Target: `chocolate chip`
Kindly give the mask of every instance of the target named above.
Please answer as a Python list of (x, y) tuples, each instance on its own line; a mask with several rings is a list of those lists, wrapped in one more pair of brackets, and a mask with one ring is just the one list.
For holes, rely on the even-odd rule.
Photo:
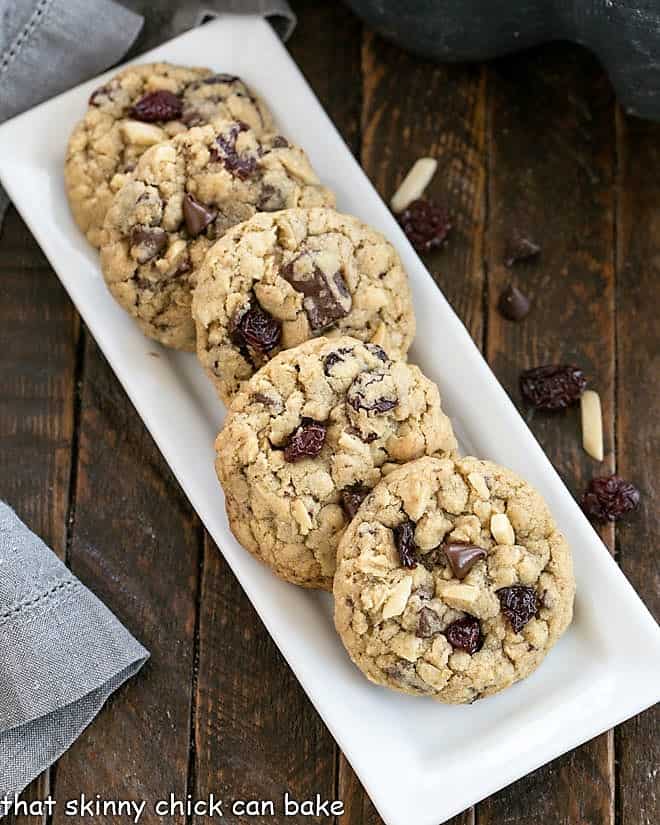
[(318, 332), (330, 326), (338, 320), (348, 315), (352, 306), (352, 298), (340, 270), (329, 275), (315, 264), (313, 254), (303, 253), (281, 269), (280, 274), (297, 291), (303, 294), (303, 305), (312, 331)]
[(483, 644), (483, 640), (479, 620), (471, 616), (467, 616), (451, 623), (445, 630), (445, 634), (447, 639), (454, 649), (460, 650), (472, 655), (480, 650)]
[(529, 621), (537, 615), (539, 607), (538, 598), (534, 588), (526, 585), (515, 585), (502, 588), (496, 591), (502, 611), (509, 621), (514, 632), (518, 633)]
[(360, 506), (370, 491), (365, 487), (360, 485), (356, 485), (341, 491), (341, 501), (343, 508), (350, 519), (352, 520)]
[(523, 292), (513, 285), (509, 285), (501, 294), (498, 304), (499, 311), (507, 319), (513, 321), (519, 321), (526, 317), (530, 310), (531, 304), (529, 300)]
[(307, 457), (312, 458), (319, 455), (325, 442), (326, 434), (326, 428), (324, 424), (305, 417), (299, 426), (290, 437), (289, 441), (284, 450), (284, 457), (287, 462), (294, 462)]
[(414, 539), (414, 533), (415, 527), (414, 522), (408, 520), (397, 526), (393, 530), (394, 539), (395, 545), (398, 551), (401, 563), (404, 568), (412, 569), (417, 566), (417, 548)]
[(130, 242), (135, 251), (136, 260), (140, 263), (144, 263), (150, 260), (160, 253), (167, 245), (167, 233), (162, 228), (156, 227), (146, 227), (136, 226), (131, 230)]
[(144, 122), (165, 122), (177, 119), (181, 117), (183, 108), (182, 100), (172, 92), (165, 90), (159, 90), (147, 94), (135, 103), (130, 113), (134, 119)]
[(283, 135), (277, 135), (272, 139), (271, 144), (273, 148), (289, 148), (290, 145), (288, 141)]
[(237, 313), (232, 322), (231, 335), (232, 341), (240, 348), (247, 360), (251, 360), (249, 356), (251, 350), (262, 356), (266, 356), (279, 345), (281, 334), (281, 324), (260, 306), (253, 296), (248, 303)]
[(486, 557), (487, 554), (485, 549), (471, 544), (459, 542), (452, 542), (443, 544), (443, 550), (455, 577), (459, 579), (463, 579), (474, 565), (480, 560)]
[(210, 209), (198, 201), (191, 194), (185, 193), (183, 200), (182, 210), (187, 231), (193, 238), (200, 234), (214, 221), (217, 216), (217, 210)]
[(416, 635), (421, 638), (429, 638), (442, 632), (443, 626), (442, 620), (435, 611), (424, 606), (420, 611), (417, 624)]
[(541, 247), (532, 240), (516, 231), (513, 236), (509, 241), (507, 245), (507, 250), (504, 263), (508, 267), (512, 267), (516, 262), (528, 259), (534, 257), (540, 253)]
[(363, 411), (368, 413), (383, 414), (395, 408), (399, 404), (394, 383), (390, 376), (384, 373), (368, 372), (362, 372), (354, 379), (347, 392), (347, 403), (357, 412)]

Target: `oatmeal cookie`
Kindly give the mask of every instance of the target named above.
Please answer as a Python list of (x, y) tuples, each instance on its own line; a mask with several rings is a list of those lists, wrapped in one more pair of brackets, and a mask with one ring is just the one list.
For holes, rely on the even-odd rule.
[(381, 347), (346, 336), (331, 339), (315, 338), (276, 356), (246, 383), (233, 402), (225, 424), (216, 441), (216, 471), (224, 490), (230, 527), (241, 544), (285, 580), (309, 587), (331, 589), (339, 539), (368, 491), (398, 465), (425, 455), (454, 455), (457, 446), (450, 421), (443, 412), (437, 387), (415, 366), (389, 358)]
[(270, 211), (292, 206), (333, 205), (333, 194), (320, 184), (303, 151), (278, 135), (259, 136), (242, 122), (224, 121), (218, 124), (192, 128), (151, 148), (141, 156), (133, 173), (115, 197), (107, 213), (104, 228), (105, 240), (101, 250), (101, 263), (104, 276), (112, 294), (123, 307), (137, 319), (144, 333), (166, 345), (179, 349), (194, 350), (195, 328), (191, 314), (191, 293), (198, 269), (208, 248), (232, 226), (251, 217), (258, 210)]
[(414, 336), (415, 324), (410, 288), (399, 257), (389, 242), (379, 233), (352, 216), (340, 214), (332, 209), (289, 209), (272, 214), (261, 214), (233, 229), (210, 250), (198, 274), (198, 283), (193, 300), (193, 313), (197, 326), (198, 355), (225, 402), (273, 355), (316, 336), (348, 335), (383, 346), (392, 358), (404, 358)]
[(445, 459), (426, 457), (393, 471), (368, 495), (340, 541), (334, 586), (336, 627), (354, 663), (375, 683), (413, 695), (426, 695), (447, 703), (467, 703), (502, 690), (532, 673), (572, 621), (574, 586), (571, 553), (541, 496), (516, 474), (491, 462), (475, 458)]
[(205, 68), (190, 68), (163, 63), (129, 66), (91, 94), (87, 114), (73, 131), (69, 142), (65, 165), (65, 185), (71, 209), (77, 224), (94, 246), (101, 247), (103, 220), (114, 195), (121, 187), (140, 156), (148, 147), (172, 137), (190, 127), (214, 122), (219, 119), (238, 120), (245, 123), (259, 135), (274, 131), (272, 116), (263, 102), (236, 75), (216, 74)]

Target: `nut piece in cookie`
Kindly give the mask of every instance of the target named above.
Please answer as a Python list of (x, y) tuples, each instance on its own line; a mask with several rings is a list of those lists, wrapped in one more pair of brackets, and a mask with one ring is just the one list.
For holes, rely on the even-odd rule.
[[(393, 358), (404, 358), (414, 336), (415, 322), (410, 290), (399, 256), (383, 236), (357, 219), (328, 208), (287, 209), (256, 216), (234, 228), (215, 244), (198, 270), (192, 310), (197, 328), (197, 353), (223, 400), (228, 402), (246, 380), (272, 356), (322, 334), (327, 336), (348, 335), (384, 348)], [(233, 335), (247, 307), (258, 308), (280, 326), (280, 337), (275, 347), (254, 353)], [(375, 386), (355, 388), (353, 401), (355, 414), (379, 391), (384, 404), (388, 392)]]
[(481, 459), (423, 457), (391, 471), (367, 495), (339, 542), (334, 586), (336, 627), (352, 660), (374, 683), (415, 695), (427, 695), (445, 703), (467, 703), (502, 690), (532, 673), (567, 627), (572, 619), (574, 584), (570, 551), (541, 498), (527, 483), (507, 469)]
[[(193, 128), (144, 152), (130, 179), (119, 191), (106, 215), (101, 260), (104, 276), (115, 299), (136, 318), (145, 334), (173, 348), (192, 350), (195, 345), (195, 328), (191, 315), (192, 292), (204, 254), (229, 228), (251, 217), (258, 210), (310, 204), (323, 205), (335, 203), (332, 194), (321, 186), (302, 150), (274, 135), (259, 136), (243, 122), (225, 121), (219, 124)], [(265, 339), (268, 314), (254, 294), (249, 294), (232, 315), (228, 336), (243, 358), (257, 364), (279, 344), (280, 337), (271, 329)], [(272, 320), (279, 331), (280, 321)]]
[(129, 66), (91, 94), (87, 114), (74, 130), (69, 141), (65, 166), (65, 184), (70, 207), (77, 224), (94, 246), (99, 247), (103, 244), (103, 222), (112, 200), (147, 149), (190, 128), (226, 120), (243, 122), (259, 136), (273, 133), (273, 120), (265, 104), (236, 76), (213, 73), (207, 68), (191, 68), (164, 63)]
[[(449, 418), (443, 413), (437, 387), (415, 366), (389, 359), (381, 347), (344, 336), (331, 339), (318, 337), (281, 353), (266, 362), (233, 399), (225, 424), (216, 441), (216, 470), (224, 491), (230, 527), (243, 546), (287, 581), (310, 587), (331, 589), (339, 540), (349, 521), (367, 505), (371, 489), (396, 466), (425, 455), (455, 455), (456, 443)], [(355, 408), (355, 399), (364, 397), (372, 383), (379, 385), (377, 397), (386, 392), (387, 403), (366, 403)], [(403, 529), (400, 553), (408, 553), (412, 567), (417, 564), (412, 533)]]

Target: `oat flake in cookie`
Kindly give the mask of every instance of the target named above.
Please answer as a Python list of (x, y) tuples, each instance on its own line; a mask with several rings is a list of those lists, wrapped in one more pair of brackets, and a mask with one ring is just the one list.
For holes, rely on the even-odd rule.
[(398, 256), (389, 242), (380, 234), (352, 216), (339, 214), (334, 209), (292, 209), (272, 214), (261, 214), (234, 229), (212, 248), (198, 274), (198, 282), (193, 301), (193, 314), (197, 324), (198, 355), (225, 402), (273, 355), (316, 336), (346, 334), (381, 345), (393, 358), (404, 358), (414, 336), (415, 324), (410, 287)]
[(115, 193), (119, 190), (140, 156), (148, 147), (174, 136), (191, 126), (203, 125), (219, 119), (241, 120), (259, 135), (273, 131), (272, 117), (264, 103), (236, 75), (216, 74), (205, 68), (190, 68), (163, 63), (129, 66), (91, 94), (87, 114), (73, 131), (69, 142), (65, 166), (65, 183), (70, 206), (77, 224), (94, 246), (101, 247), (103, 220)]
[(105, 221), (105, 242), (101, 250), (101, 261), (104, 277), (113, 295), (123, 307), (135, 317), (146, 335), (174, 348), (190, 350), (195, 349), (195, 329), (191, 314), (191, 290), (195, 282), (196, 272), (210, 246), (232, 226), (251, 217), (258, 210), (274, 210), (289, 206), (333, 205), (335, 197), (319, 181), (302, 150), (289, 144), (281, 135), (265, 135), (260, 138), (244, 122), (225, 121), (220, 124), (195, 127), (150, 149), (142, 155), (132, 175), (113, 200)]
[(396, 466), (426, 454), (454, 455), (456, 444), (450, 421), (442, 410), (437, 388), (418, 368), (401, 361), (391, 361), (381, 347), (344, 336), (332, 339), (316, 338), (277, 355), (250, 380), (233, 400), (225, 425), (216, 441), (216, 470), (223, 487), (231, 529), (241, 544), (282, 578), (304, 586), (331, 589), (339, 538), (370, 489)]
[(502, 690), (531, 673), (570, 624), (573, 610), (574, 582), (570, 551), (540, 495), (516, 474), (491, 462), (472, 458), (455, 459), (422, 458), (393, 471), (370, 493), (341, 540), (334, 586), (336, 627), (353, 661), (373, 682), (405, 693), (430, 696), (445, 703), (467, 703)]

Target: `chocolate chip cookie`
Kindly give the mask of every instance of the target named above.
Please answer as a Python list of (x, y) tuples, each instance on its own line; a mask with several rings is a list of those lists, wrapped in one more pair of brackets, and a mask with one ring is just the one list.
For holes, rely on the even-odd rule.
[(224, 400), (230, 399), (240, 385), (275, 354), (316, 336), (346, 334), (383, 346), (393, 358), (405, 357), (414, 335), (415, 321), (409, 284), (397, 253), (383, 236), (354, 217), (329, 209), (289, 210), (258, 216), (232, 230), (210, 250), (198, 274), (198, 282), (193, 301), (193, 314), (197, 324), (198, 355)]
[(500, 691), (532, 673), (571, 622), (573, 609), (574, 583), (570, 551), (540, 495), (516, 474), (493, 463), (473, 458), (441, 459), (420, 458), (392, 472), (367, 496), (340, 542), (334, 587), (336, 627), (354, 663), (374, 682), (409, 694), (427, 695), (445, 703), (466, 703)]
[(245, 123), (259, 135), (273, 131), (272, 117), (264, 103), (238, 77), (227, 74), (215, 74), (207, 68), (188, 68), (164, 63), (129, 66), (91, 94), (87, 114), (76, 127), (70, 138), (65, 165), (65, 183), (71, 209), (77, 224), (94, 246), (101, 247), (103, 221), (113, 196), (120, 188), (142, 153), (149, 147), (174, 136), (192, 126), (203, 125), (219, 119), (237, 120)]
[(251, 217), (258, 210), (272, 211), (291, 206), (333, 205), (333, 194), (320, 184), (303, 151), (278, 135), (259, 136), (243, 122), (224, 121), (219, 124), (195, 127), (151, 148), (143, 154), (130, 178), (116, 195), (107, 213), (104, 226), (105, 240), (101, 250), (102, 271), (110, 290), (119, 303), (135, 317), (146, 335), (174, 348), (189, 350), (195, 349), (195, 328), (191, 314), (191, 290), (195, 282), (197, 270), (210, 246), (232, 226)]
[(344, 336), (331, 339), (318, 337), (274, 357), (246, 383), (234, 399), (225, 424), (216, 441), (216, 470), (225, 493), (227, 513), (232, 531), (242, 545), (285, 580), (309, 587), (331, 589), (339, 539), (370, 489), (398, 465), (427, 454), (454, 455), (457, 446), (450, 421), (443, 412), (437, 387), (414, 366), (390, 358), (380, 346)]

